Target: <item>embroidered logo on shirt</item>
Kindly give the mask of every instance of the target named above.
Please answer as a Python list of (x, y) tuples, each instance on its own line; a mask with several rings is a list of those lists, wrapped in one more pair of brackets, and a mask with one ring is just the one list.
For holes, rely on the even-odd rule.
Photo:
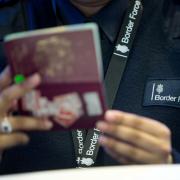
[(158, 94), (161, 94), (164, 90), (164, 86), (162, 84), (158, 84), (160, 85), (157, 85), (156, 92), (157, 90)]
[(155, 105), (164, 106), (169, 106), (176, 107), (180, 108), (180, 79), (168, 79), (164, 80), (149, 80), (147, 83), (145, 91), (144, 101), (143, 105), (146, 106), (151, 106)]

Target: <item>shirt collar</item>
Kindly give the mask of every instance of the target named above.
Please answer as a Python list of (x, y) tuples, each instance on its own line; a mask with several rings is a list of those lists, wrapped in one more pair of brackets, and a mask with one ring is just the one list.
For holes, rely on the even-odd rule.
[(72, 24), (77, 24), (85, 22), (85, 18), (81, 12), (68, 1), (70, 0), (54, 0), (56, 3), (57, 8), (56, 6), (56, 8), (58, 12), (59, 15), (60, 13), (60, 17), (63, 22), (65, 25)]
[(116, 39), (121, 26), (124, 15), (128, 5), (128, 0), (113, 0), (105, 7), (102, 10), (92, 17), (88, 19), (76, 8), (68, 1), (66, 0), (56, 0), (57, 8), (60, 13), (60, 15), (64, 24), (76, 24), (86, 22), (87, 20), (90, 21), (96, 22), (99, 26), (103, 32), (104, 32), (111, 42), (114, 42)]

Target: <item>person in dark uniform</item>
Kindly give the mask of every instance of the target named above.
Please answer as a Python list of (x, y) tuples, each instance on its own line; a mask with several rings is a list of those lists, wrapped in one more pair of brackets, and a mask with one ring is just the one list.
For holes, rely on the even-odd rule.
[[(113, 110), (108, 110), (105, 115), (105, 122), (98, 122), (96, 127), (104, 133), (99, 139), (101, 147), (99, 151), (95, 166), (134, 164), (171, 164), (180, 162), (180, 141), (178, 140), (180, 136), (180, 30), (175, 11), (171, 27), (171, 31), (168, 31), (166, 20), (169, 16), (165, 12), (169, 7), (170, 2), (165, 0), (143, 0), (144, 9), (142, 17), (133, 45), (124, 74), (117, 93), (113, 106)], [(13, 132), (10, 134), (0, 134), (0, 149), (3, 153), (2, 160), (0, 167), (1, 174), (8, 174), (12, 173), (76, 167), (76, 159), (71, 134), (69, 131), (56, 132), (35, 132), (32, 130), (49, 130), (53, 125), (48, 121), (40, 121), (28, 117), (24, 118), (20, 117), (8, 117), (8, 122), (12, 124)], [(65, 0), (48, 1), (44, 0), (29, 0), (25, 2), (27, 25), (27, 29), (37, 29), (61, 25), (66, 25), (90, 22), (94, 22), (98, 24), (100, 31), (103, 59), (104, 75), (106, 74), (116, 42), (128, 5), (128, 1), (126, 0)], [(14, 99), (17, 99), (39, 84), (41, 80), (38, 74), (33, 75), (23, 85), (9, 85), (11, 81), (10, 73), (8, 68), (1, 74), (0, 83), (1, 90), (0, 99), (0, 121), (4, 120), (4, 118)], [(31, 131), (28, 133), (22, 133), (22, 131)], [(19, 146), (17, 145), (25, 144), (25, 146)], [(179, 6), (177, 2), (176, 7)]]

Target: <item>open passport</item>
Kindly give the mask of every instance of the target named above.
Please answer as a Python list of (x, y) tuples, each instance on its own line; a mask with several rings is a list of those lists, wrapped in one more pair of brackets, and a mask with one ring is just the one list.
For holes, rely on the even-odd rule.
[(6, 53), (14, 79), (16, 83), (23, 82), (19, 80), (25, 80), (30, 75), (38, 71), (42, 78), (42, 82), (40, 86), (25, 95), (19, 102), (19, 109), (20, 113), (29, 113), (34, 116), (39, 117), (47, 117), (53, 121), (55, 130), (81, 128), (86, 129), (94, 127), (96, 121), (102, 120), (106, 109), (106, 105), (104, 95), (104, 89), (102, 83), (103, 79), (101, 50), (100, 46), (98, 28), (95, 24), (91, 23), (86, 23), (88, 24), (65, 26), (12, 34), (5, 37), (4, 44)]

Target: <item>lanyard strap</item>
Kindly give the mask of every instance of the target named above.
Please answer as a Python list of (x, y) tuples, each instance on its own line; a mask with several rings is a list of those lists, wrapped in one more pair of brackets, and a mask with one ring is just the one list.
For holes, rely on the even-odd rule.
[[(105, 79), (105, 83), (107, 92), (108, 102), (109, 108), (112, 108), (119, 86), (120, 83), (125, 69), (130, 52), (131, 51), (135, 36), (142, 16), (143, 8), (141, 1), (142, 0), (131, 0), (123, 23), (118, 37), (114, 52), (111, 59)], [(79, 168), (83, 168), (93, 166), (96, 161), (97, 156), (98, 154), (99, 146), (98, 139), (100, 135), (100, 131), (97, 129), (90, 129), (92, 130), (88, 130), (87, 135), (85, 130), (76, 130), (72, 131), (73, 141), (74, 145), (77, 164)]]
[(96, 160), (98, 153), (99, 149), (99, 145), (98, 140), (100, 135), (100, 131), (99, 130), (94, 128), (95, 129), (88, 130), (87, 135), (85, 130), (73, 130), (72, 133), (74, 145), (76, 158), (76, 161), (79, 168), (84, 168), (88, 167), (93, 166)]
[(107, 97), (108, 103), (108, 107), (112, 107), (119, 87), (121, 81), (126, 67), (130, 52), (132, 50), (132, 46), (139, 26), (143, 11), (143, 7), (141, 1), (142, 0), (135, 0), (130, 2), (130, 5), (127, 12), (120, 32), (117, 41), (108, 69), (106, 75), (105, 80), (105, 84)]

